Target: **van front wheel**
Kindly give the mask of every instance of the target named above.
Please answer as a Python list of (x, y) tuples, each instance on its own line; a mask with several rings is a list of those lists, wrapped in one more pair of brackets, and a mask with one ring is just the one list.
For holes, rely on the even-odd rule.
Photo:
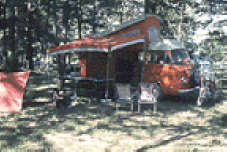
[(164, 94), (160, 86), (156, 83), (154, 85), (153, 91), (155, 98), (156, 96), (157, 102), (158, 102), (164, 99)]

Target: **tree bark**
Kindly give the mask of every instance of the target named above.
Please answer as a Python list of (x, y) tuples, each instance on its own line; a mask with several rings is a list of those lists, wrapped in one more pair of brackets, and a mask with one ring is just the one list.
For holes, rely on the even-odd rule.
[(96, 25), (98, 25), (94, 22), (96, 22), (96, 18), (97, 4), (97, 0), (95, 0), (94, 5), (93, 18), (93, 34), (96, 34), (96, 27), (97, 29)]
[(12, 43), (11, 47), (12, 55), (12, 61), (13, 67), (12, 65), (13, 71), (17, 71), (18, 69), (18, 57), (16, 53), (17, 46), (16, 43), (17, 43), (16, 40), (16, 32), (15, 28), (16, 24), (16, 16), (15, 12), (16, 14), (15, 5), (14, 3), (11, 7), (12, 7), (12, 34), (11, 32), (12, 36)]
[[(6, 33), (6, 29), (5, 27), (3, 33), (4, 31), (3, 35), (4, 33), (3, 46), (3, 53), (2, 54), (3, 58), (2, 65), (6, 62), (7, 58), (7, 51), (6, 38), (5, 39)], [(6, 22), (6, 3), (4, 3), (3, 9), (4, 23)]]
[(27, 37), (28, 39), (28, 43), (26, 49), (27, 47), (26, 58), (29, 62), (29, 69), (34, 70), (33, 61), (32, 62), (33, 53), (32, 42), (31, 27), (31, 21), (32, 23), (31, 16), (32, 15), (31, 12), (32, 14), (31, 9), (31, 2), (29, 2), (27, 3), (28, 15), (29, 13), (28, 22), (28, 28), (27, 26), (28, 33)]
[(64, 35), (65, 33), (64, 38), (64, 44), (66, 44), (68, 40), (68, 36), (67, 38), (69, 28), (68, 23), (69, 15), (69, 11), (70, 7), (68, 3), (68, 1), (65, 1), (63, 9), (64, 14), (63, 12), (64, 16), (63, 14), (63, 23), (65, 32)]
[(145, 13), (145, 14), (149, 13), (149, 0), (145, 0), (145, 4), (144, 6), (145, 8), (144, 7)]
[(57, 1), (53, 0), (53, 33), (56, 38), (57, 38), (57, 31), (56, 20), (57, 22), (56, 15), (56, 2)]
[(78, 38), (81, 39), (81, 29), (82, 15), (81, 4), (81, 0), (79, 0), (77, 6), (77, 13), (78, 27)]
[(144, 4), (145, 9), (143, 10), (145, 10), (145, 14), (150, 13), (150, 9), (151, 7), (151, 12), (154, 14), (156, 14), (156, 10), (157, 2), (155, 0), (151, 0), (153, 1), (151, 3), (150, 0), (145, 0), (145, 6)]

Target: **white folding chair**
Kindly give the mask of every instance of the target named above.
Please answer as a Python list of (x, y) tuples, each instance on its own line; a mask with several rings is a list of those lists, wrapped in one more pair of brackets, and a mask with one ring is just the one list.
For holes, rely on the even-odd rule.
[(141, 92), (139, 96), (138, 105), (138, 111), (140, 114), (141, 108), (141, 104), (153, 104), (153, 113), (155, 114), (157, 111), (157, 100), (154, 94), (153, 89), (155, 86), (155, 84), (153, 83), (141, 83), (140, 86)]
[(124, 104), (130, 104), (131, 106), (131, 111), (133, 111), (133, 102), (132, 98), (136, 95), (136, 92), (132, 93), (131, 93), (130, 89), (132, 88), (130, 84), (126, 83), (117, 83), (116, 86), (118, 94), (118, 99), (116, 105), (116, 110), (119, 110), (119, 107), (123, 105)]

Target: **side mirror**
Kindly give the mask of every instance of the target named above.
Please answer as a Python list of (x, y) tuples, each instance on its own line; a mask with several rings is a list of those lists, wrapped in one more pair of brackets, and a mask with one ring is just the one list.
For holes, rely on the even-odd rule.
[(145, 52), (139, 52), (138, 56), (138, 60), (142, 62), (146, 61), (145, 60)]

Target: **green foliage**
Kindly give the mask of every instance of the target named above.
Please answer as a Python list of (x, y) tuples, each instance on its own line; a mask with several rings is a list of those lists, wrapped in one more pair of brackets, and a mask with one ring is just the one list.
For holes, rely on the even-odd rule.
[[(45, 53), (48, 48), (56, 46), (60, 44), (60, 42), (66, 43), (100, 31), (104, 31), (114, 24), (120, 24), (125, 21), (140, 15), (145, 12), (148, 13), (152, 13), (161, 16), (163, 22), (161, 25), (161, 34), (163, 38), (176, 38), (180, 41), (183, 42), (187, 49), (192, 51), (197, 50), (198, 46), (193, 41), (194, 31), (200, 27), (206, 27), (212, 24), (213, 20), (209, 19), (202, 21), (195, 20), (195, 15), (208, 14), (214, 14), (221, 13), (214, 9), (218, 7), (225, 10), (224, 6), (220, 5), (221, 1), (213, 1), (215, 0), (203, 1), (201, 4), (196, 1), (184, 0), (157, 0), (159, 1), (151, 0), (134, 0), (130, 1), (126, 0), (96, 0), (92, 1), (88, 0), (80, 0), (76, 1), (72, 0), (41, 0), (31, 1), (27, 0), (23, 1), (11, 0), (13, 1), (1, 1), (0, 6), (1, 4), (0, 14), (1, 12), (0, 22), (2, 49), (5, 54), (5, 56), (10, 49), (13, 52), (18, 52), (22, 54), (26, 51), (30, 62), (32, 61), (33, 56), (35, 56), (39, 53)], [(213, 42), (205, 43), (204, 49), (208, 51), (208, 46), (212, 46), (212, 50), (215, 50), (219, 52), (223, 51), (222, 43), (223, 41), (223, 37), (218, 38), (218, 33), (215, 38), (211, 33), (211, 38)], [(31, 9), (27, 8), (29, 3), (31, 3)], [(15, 10), (11, 6), (15, 5)], [(16, 44), (14, 48), (13, 41)]]
[(204, 52), (205, 53), (209, 55), (212, 59), (216, 61), (220, 61), (224, 59), (225, 58), (224, 53), (224, 47), (223, 42), (224, 38), (224, 34), (219, 31), (214, 31), (209, 33), (209, 37), (203, 41), (202, 40), (201, 46)]

